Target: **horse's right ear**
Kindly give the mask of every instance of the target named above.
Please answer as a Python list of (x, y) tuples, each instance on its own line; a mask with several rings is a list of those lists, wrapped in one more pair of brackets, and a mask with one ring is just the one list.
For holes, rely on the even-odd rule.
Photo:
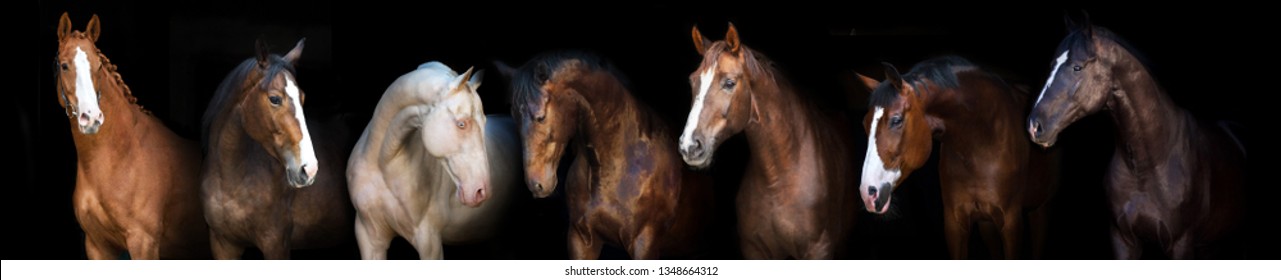
[(886, 80), (892, 84), (896, 90), (902, 91), (903, 81), (897, 69), (891, 64), (887, 62), (882, 62), (885, 68)]
[(880, 83), (881, 82), (873, 78), (863, 75), (859, 73), (855, 73), (858, 79), (866, 86), (868, 90), (875, 90), (875, 88), (879, 86)]
[(707, 48), (713, 43), (705, 37), (704, 37), (695, 25), (692, 29), (692, 36), (695, 47), (700, 56), (705, 55)]
[(1084, 10), (1080, 10), (1079, 15), (1068, 11), (1064, 12), (1064, 19), (1066, 28), (1069, 33), (1079, 30), (1087, 30), (1087, 31), (1091, 28), (1091, 24), (1088, 13)]
[(502, 76), (507, 80), (510, 81), (512, 80), (517, 70), (514, 68), (499, 60), (493, 60), (492, 63), (500, 74)]
[(67, 12), (64, 12), (61, 16), (57, 30), (57, 35), (60, 41), (66, 37), (66, 36), (71, 34), (72, 24), (70, 20)]
[(269, 65), (270, 57), (269, 48), (265, 41), (260, 38), (257, 39), (255, 45), (256, 45), (255, 52), (257, 61), (259, 67), (265, 67)]

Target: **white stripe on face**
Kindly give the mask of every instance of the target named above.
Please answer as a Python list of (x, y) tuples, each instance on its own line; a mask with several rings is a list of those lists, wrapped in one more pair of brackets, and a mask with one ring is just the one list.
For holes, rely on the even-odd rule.
[(1058, 70), (1067, 59), (1070, 51), (1064, 51), (1061, 55), (1056, 58), (1056, 63), (1052, 70), (1052, 71), (1035, 103), (1034, 102), (1034, 107), (1039, 104), (1049, 86), (1051, 86), (1052, 82), (1053, 82)]
[(892, 184), (896, 182), (901, 174), (900, 170), (887, 170), (878, 152), (877, 140), (876, 138), (878, 125), (884, 114), (884, 108), (878, 106), (875, 108), (870, 130), (867, 150), (862, 172), (862, 179), (861, 194), (867, 194), (866, 188), (870, 186), (879, 188), (882, 185), (887, 183)]
[(693, 136), (694, 130), (698, 125), (699, 119), (704, 106), (704, 102), (712, 84), (715, 76), (715, 71), (717, 64), (713, 62), (713, 65), (703, 72), (700, 77), (699, 93), (694, 100), (693, 105), (683, 132), (680, 138), (681, 148), (687, 148), (694, 145)]
[(286, 84), (285, 91), (291, 99), (295, 108), (294, 113), (295, 117), (299, 124), (302, 135), (302, 139), (299, 144), (299, 149), (301, 153), (301, 164), (312, 170), (307, 171), (309, 176), (314, 176), (315, 168), (317, 168), (317, 159), (314, 151), (312, 142), (305, 118), (299, 95), (299, 90), (291, 78), (286, 76), (285, 78)]
[(81, 112), (76, 113), (89, 113), (100, 112), (98, 98), (93, 82), (90, 63), (87, 58), (87, 54), (79, 47), (77, 47), (75, 56), (73, 62), (76, 68), (75, 95), (78, 100), (76, 106)]

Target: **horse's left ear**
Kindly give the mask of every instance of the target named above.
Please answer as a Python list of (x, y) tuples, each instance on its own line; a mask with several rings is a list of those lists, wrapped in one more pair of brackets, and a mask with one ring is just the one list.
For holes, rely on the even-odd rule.
[(472, 90), (477, 90), (483, 81), (483, 77), (486, 71), (482, 70), (478, 70), (474, 73), (468, 81), (468, 85), (470, 86)]
[(101, 31), (99, 17), (95, 14), (94, 14), (88, 24), (85, 32), (86, 34), (92, 42), (96, 42), (99, 37)]
[(265, 41), (260, 38), (255, 41), (255, 51), (257, 63), (260, 68), (264, 68), (269, 65), (270, 57), (269, 48)]
[(733, 23), (731, 22), (728, 29), (727, 33), (725, 37), (725, 41), (729, 44), (730, 50), (731, 52), (736, 53), (740, 50), (741, 45), (739, 36)]
[(292, 65), (296, 65), (300, 57), (303, 50), (304, 44), (306, 38), (301, 38), (296, 44), (296, 46), (283, 57), (284, 60)]

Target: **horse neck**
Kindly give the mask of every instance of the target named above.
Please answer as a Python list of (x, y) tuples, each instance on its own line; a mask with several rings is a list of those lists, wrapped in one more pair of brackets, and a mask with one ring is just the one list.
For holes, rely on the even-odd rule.
[(1118, 45), (1114, 45), (1109, 59), (1113, 60), (1111, 75), (1113, 84), (1107, 85), (1109, 89), (1106, 105), (1116, 126), (1118, 136), (1117, 149), (1124, 153), (1126, 162), (1134, 169), (1149, 168), (1153, 163), (1163, 161), (1180, 139), (1184, 138), (1191, 118), (1166, 95), (1146, 68), (1138, 59)]
[[(378, 148), (374, 151), (366, 151), (366, 155), (378, 155), (372, 160), (377, 164), (384, 164), (391, 161), (396, 157), (405, 157), (402, 162), (416, 163), (421, 165), (412, 173), (423, 182), (432, 182), (426, 185), (433, 186), (446, 186), (450, 184), (438, 184), (434, 182), (444, 182), (449, 180), (443, 161), (427, 153), (424, 146), (426, 139), (421, 139), (421, 117), (430, 112), (434, 105), (413, 96), (404, 96), (408, 99), (390, 102), (395, 104), (385, 107), (381, 107), (376, 110), (374, 120), (367, 132), (371, 133), (369, 141), (371, 146)], [(417, 196), (423, 199), (428, 199), (440, 189), (433, 189), (429, 191), (419, 192)], [(443, 189), (450, 191), (443, 194), (448, 196), (453, 189)]]
[(791, 160), (799, 156), (802, 141), (806, 140), (814, 134), (810, 126), (819, 119), (812, 115), (818, 109), (807, 105), (785, 81), (781, 84), (776, 80), (777, 74), (752, 80), (749, 100), (749, 119), (744, 130), (751, 150), (752, 157), (771, 160), (755, 160), (757, 167), (767, 171), (782, 166), (791, 166), (791, 164), (775, 164), (773, 159)]
[(951, 145), (955, 147), (991, 147), (1000, 149), (1006, 147), (992, 147), (1003, 142), (989, 140), (999, 136), (1021, 139), (1023, 137), (1020, 120), (1024, 115), (1020, 109), (1022, 105), (1017, 101), (1010, 88), (1001, 81), (972, 70), (962, 70), (956, 74), (961, 85), (956, 88), (944, 88), (928, 80), (924, 80), (914, 83), (924, 108), (924, 114), (929, 118), (937, 119), (942, 127), (934, 127), (935, 139), (944, 142), (972, 142), (979, 145)]
[[(223, 178), (236, 178), (258, 174), (284, 174), (284, 169), (279, 164), (275, 164), (273, 159), (265, 149), (246, 132), (239, 122), (242, 117), (241, 109), (237, 107), (226, 111), (224, 115), (217, 117), (222, 123), (211, 126), (217, 133), (211, 137), (207, 160), (215, 164), (207, 164), (207, 166), (216, 166), (221, 173)], [(283, 176), (275, 176), (274, 180), (283, 183)], [(233, 103), (226, 106), (235, 106)]]
[(627, 88), (618, 80), (607, 74), (593, 74), (593, 76), (607, 76), (602, 78), (592, 79), (579, 79), (569, 84), (576, 89), (577, 95), (571, 98), (578, 105), (578, 123), (579, 127), (576, 137), (586, 141), (577, 141), (588, 146), (591, 150), (595, 151), (599, 149), (622, 149), (627, 139), (635, 139), (641, 132), (640, 122), (647, 117)]

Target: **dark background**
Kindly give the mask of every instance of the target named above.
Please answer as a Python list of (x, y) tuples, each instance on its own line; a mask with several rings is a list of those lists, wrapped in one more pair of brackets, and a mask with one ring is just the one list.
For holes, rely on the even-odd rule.
[[(41, 1), (27, 34), (36, 54), (26, 61), (35, 77), (35, 91), (13, 93), (20, 151), (9, 155), (22, 165), (11, 178), (21, 179), (4, 194), (9, 221), (3, 259), (84, 259), (83, 237), (72, 211), (71, 198), (75, 177), (75, 154), (69, 124), (55, 100), (51, 63), (56, 51), (58, 16), (69, 11), (74, 30), (83, 30), (92, 14), (99, 14), (103, 30), (97, 45), (113, 62), (140, 102), (181, 136), (197, 140), (199, 119), (218, 82), (242, 60), (252, 57), (255, 38), (267, 41), (274, 53), (286, 53), (299, 38), (308, 38), (298, 69), (299, 84), (308, 94), (306, 109), (309, 117), (354, 112), (362, 127), (388, 84), (426, 61), (439, 60), (460, 72), (471, 66), (489, 69), (480, 90), (487, 113), (508, 114), (505, 81), (490, 64), (494, 59), (518, 66), (539, 52), (568, 48), (592, 50), (612, 60), (632, 81), (634, 93), (679, 128), (689, 110), (690, 90), (687, 78), (700, 61), (689, 34), (695, 24), (712, 40), (723, 38), (728, 21), (734, 23), (744, 44), (770, 56), (793, 82), (827, 110), (862, 117), (866, 94), (852, 77), (853, 71), (880, 78), (882, 60), (905, 71), (915, 62), (941, 54), (958, 54), (1039, 92), (1059, 41), (1066, 35), (1062, 7), (1018, 7), (1013, 11), (900, 4), (895, 7), (828, 6), (758, 7), (608, 3), (614, 7), (541, 4), (502, 5), (483, 3), (458, 7), (365, 5), (361, 2), (287, 1), (160, 5), (122, 1), (83, 3)], [(1243, 105), (1251, 96), (1250, 84), (1232, 79), (1264, 55), (1237, 48), (1258, 36), (1241, 36), (1244, 21), (1232, 10), (1194, 7), (1160, 11), (1093, 7), (1088, 10), (1093, 22), (1119, 33), (1149, 58), (1151, 70), (1176, 103), (1202, 118), (1230, 120), (1249, 125)], [(1057, 259), (1110, 259), (1109, 218), (1101, 184), (1113, 147), (1113, 125), (1104, 114), (1083, 119), (1063, 132), (1057, 148), (1063, 152), (1062, 186), (1055, 200), (1046, 257)], [(927, 165), (898, 189), (891, 216), (861, 215), (850, 257), (860, 259), (946, 259), (936, 169)], [(566, 259), (564, 207), (559, 195), (548, 199), (522, 202), (499, 244), (446, 248), (446, 258)], [(738, 259), (731, 205), (747, 150), (740, 136), (720, 147), (713, 169), (724, 219), (715, 226), (720, 237), (706, 258)], [(1252, 183), (1244, 253), (1231, 258), (1278, 259), (1274, 207), (1265, 207), (1272, 187)], [(359, 257), (351, 243), (339, 249), (296, 251), (295, 258), (346, 259)], [(392, 248), (392, 258), (415, 258), (415, 252), (401, 241)], [(976, 237), (970, 251), (981, 259), (987, 252)], [(604, 258), (626, 258), (621, 250), (607, 248)], [(866, 138), (859, 128), (855, 138)]]

